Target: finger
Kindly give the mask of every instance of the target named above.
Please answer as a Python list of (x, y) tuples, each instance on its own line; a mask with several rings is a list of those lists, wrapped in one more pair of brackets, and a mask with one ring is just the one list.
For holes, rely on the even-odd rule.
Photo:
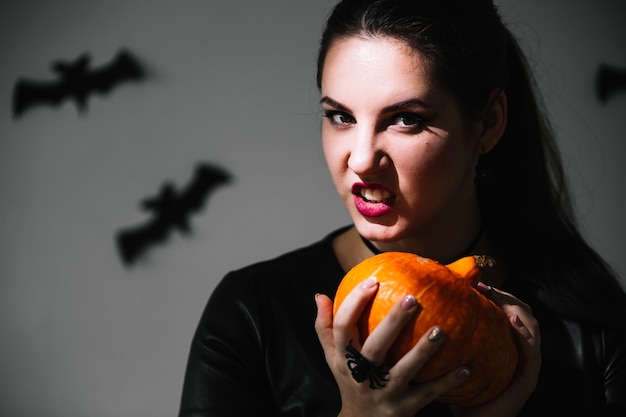
[(420, 409), (434, 401), (451, 390), (463, 384), (469, 377), (471, 373), (470, 369), (466, 367), (461, 367), (435, 380), (422, 384), (417, 385), (411, 389), (411, 395), (407, 395), (408, 406), (412, 409)]
[(360, 341), (357, 324), (367, 304), (377, 291), (378, 287), (378, 283), (375, 277), (370, 277), (350, 291), (339, 307), (333, 319), (333, 326), (335, 342), (338, 345), (347, 345), (350, 340), (353, 340), (354, 346), (360, 349)]
[(483, 290), (487, 292), (489, 298), (499, 305), (507, 316), (517, 336), (522, 338), (527, 344), (540, 345), (540, 335), (538, 322), (533, 315), (531, 307), (525, 303), (508, 293), (489, 286), (483, 286)]
[(518, 336), (520, 337), (525, 341), (530, 341), (533, 337), (528, 328), (524, 326), (523, 322), (520, 319), (518, 315), (511, 316), (509, 319), (513, 328)]
[(517, 337), (520, 338), (523, 345), (529, 344), (534, 347), (540, 346), (541, 340), (538, 321), (533, 316), (520, 314), (516, 314), (508, 318), (509, 319)]
[(517, 305), (523, 308), (532, 314), (532, 310), (530, 306), (511, 294), (507, 292), (503, 291), (492, 286), (487, 285), (481, 282), (479, 282), (476, 287), (478, 291), (495, 303), (495, 304), (502, 307), (506, 305)]
[(541, 368), (542, 360), (541, 352), (540, 348), (541, 340), (538, 322), (531, 316), (522, 317), (516, 315), (510, 319), (519, 350), (520, 354), (520, 362), (518, 366), (516, 378), (512, 381), (510, 389), (521, 392), (526, 392), (530, 393), (534, 388)]
[(419, 313), (420, 307), (414, 296), (408, 295), (394, 305), (383, 319), (370, 334), (364, 344), (361, 353), (370, 359), (375, 364), (380, 365), (386, 356), (387, 352), (407, 323)]
[(434, 326), (420, 338), (413, 348), (402, 357), (393, 367), (390, 371), (392, 375), (391, 381), (395, 384), (402, 386), (406, 385), (414, 378), (417, 373), (437, 350), (440, 348), (445, 338), (445, 334), (442, 328)]
[(315, 321), (315, 328), (319, 339), (325, 351), (329, 347), (334, 347), (333, 334), (333, 304), (328, 296), (321, 294), (316, 294), (315, 299), (317, 309), (317, 313)]
[[(509, 318), (511, 323), (513, 327), (520, 335), (526, 339), (534, 338), (534, 335), (530, 328), (525, 325), (519, 314), (515, 314)], [(533, 325), (536, 325), (536, 321), (533, 317)], [(525, 318), (526, 321), (532, 318), (531, 316)]]

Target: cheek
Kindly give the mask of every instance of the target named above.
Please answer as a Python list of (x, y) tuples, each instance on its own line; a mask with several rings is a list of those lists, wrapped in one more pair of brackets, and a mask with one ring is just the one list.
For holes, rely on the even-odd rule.
[(461, 183), (466, 181), (469, 170), (473, 171), (472, 162), (473, 158), (471, 150), (466, 146), (453, 146), (449, 143), (438, 144), (430, 143), (413, 152), (405, 152), (397, 156), (394, 162), (399, 174), (404, 180), (405, 189), (414, 192), (419, 189), (418, 195), (429, 195), (433, 196), (450, 188), (457, 189)]
[(322, 127), (321, 135), (323, 152), (329, 168), (337, 168), (346, 157), (347, 148), (346, 150), (344, 145), (343, 147), (341, 139), (336, 137), (328, 127)]
[(326, 134), (322, 130), (322, 147), (328, 170), (335, 183), (337, 182), (341, 172), (345, 170), (343, 161), (344, 161), (343, 151), (336, 140), (333, 139), (330, 135)]

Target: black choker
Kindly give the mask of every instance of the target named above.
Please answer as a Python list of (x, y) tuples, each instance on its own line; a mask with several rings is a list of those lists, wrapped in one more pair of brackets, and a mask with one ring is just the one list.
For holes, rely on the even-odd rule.
[[(470, 254), (475, 248), (478, 244), (482, 237), (484, 229), (481, 227), (477, 234), (474, 238), (464, 250), (457, 256), (453, 258), (451, 262), (461, 258)], [(365, 245), (370, 251), (376, 255), (384, 253), (374, 246), (372, 242), (366, 239), (362, 235), (358, 234)]]
[(374, 246), (372, 242), (365, 238), (361, 235), (359, 234), (360, 237), (362, 241), (369, 250), (375, 255), (381, 254), (383, 252)]

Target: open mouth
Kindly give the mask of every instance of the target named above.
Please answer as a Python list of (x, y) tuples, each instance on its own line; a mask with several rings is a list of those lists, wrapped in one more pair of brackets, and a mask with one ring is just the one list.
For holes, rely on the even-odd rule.
[(367, 185), (362, 183), (358, 183), (353, 185), (352, 192), (355, 196), (360, 197), (364, 201), (368, 203), (380, 203), (388, 205), (392, 205), (396, 197), (387, 188), (381, 185)]

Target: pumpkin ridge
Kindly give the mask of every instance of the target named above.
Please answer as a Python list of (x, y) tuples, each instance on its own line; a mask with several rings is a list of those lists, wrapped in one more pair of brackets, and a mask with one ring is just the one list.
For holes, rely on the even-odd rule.
[(433, 281), (425, 287), (417, 294), (415, 294), (416, 299), (419, 301), (427, 291), (431, 289), (436, 283), (437, 282)]

